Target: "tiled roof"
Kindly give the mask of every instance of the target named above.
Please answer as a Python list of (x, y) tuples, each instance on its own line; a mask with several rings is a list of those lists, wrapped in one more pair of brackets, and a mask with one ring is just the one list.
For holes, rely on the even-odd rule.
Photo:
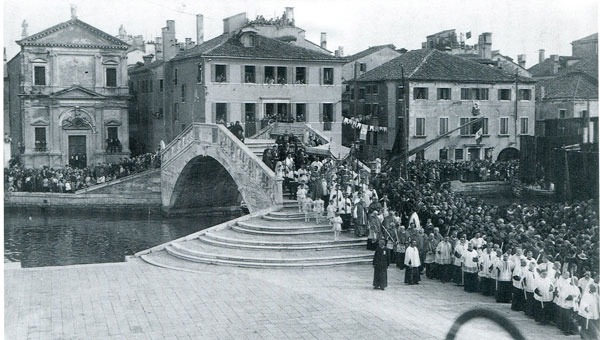
[[(409, 80), (434, 81), (473, 82), (485, 83), (508, 82), (514, 82), (514, 76), (494, 67), (481, 64), (480, 63), (433, 49), (428, 50), (423, 49), (411, 51), (388, 62), (362, 75), (358, 80), (367, 81), (398, 80), (402, 78), (402, 66), (404, 69), (404, 77)], [(524, 82), (534, 82), (531, 78), (519, 77), (519, 81)]]
[(384, 45), (372, 46), (364, 50), (352, 55), (347, 57), (348, 61), (348, 62), (352, 62), (361, 58), (365, 56), (369, 55), (385, 48), (389, 48), (396, 51), (396, 47), (392, 44), (386, 44)]
[(256, 34), (256, 47), (245, 47), (241, 42), (238, 35), (234, 34), (232, 35), (224, 34), (215, 38), (193, 48), (179, 53), (174, 59), (181, 59), (196, 56), (227, 57), (290, 60), (319, 60), (345, 62), (346, 58), (341, 58), (322, 53), (263, 36)]
[(540, 96), (542, 87), (544, 90), (544, 100), (559, 99), (598, 99), (598, 80), (582, 72), (572, 72), (566, 74), (560, 75), (551, 79), (546, 79), (539, 81), (536, 85), (536, 90), (538, 97)]
[(155, 68), (163, 64), (165, 62), (162, 60), (156, 60), (147, 65), (144, 64), (133, 66), (128, 70), (128, 73), (132, 74)]
[(598, 33), (593, 33), (595, 34), (592, 34), (583, 38), (576, 40), (575, 40), (571, 43), (581, 43), (594, 41), (598, 41)]
[[(552, 58), (547, 58), (542, 63), (538, 63), (527, 70), (532, 74), (533, 77), (550, 77), (559, 74), (563, 74), (575, 71), (580, 71), (596, 77), (598, 72), (598, 60), (595, 58), (588, 58), (584, 59), (576, 57), (566, 56), (559, 56), (559, 64), (558, 73), (555, 74), (553, 68), (553, 63)], [(576, 59), (576, 63), (570, 66), (566, 66), (568, 62)]]

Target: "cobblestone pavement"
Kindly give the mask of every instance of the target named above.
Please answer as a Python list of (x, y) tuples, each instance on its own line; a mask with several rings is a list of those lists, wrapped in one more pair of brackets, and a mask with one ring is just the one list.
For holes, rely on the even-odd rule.
[[(462, 288), (425, 279), (419, 286), (403, 285), (403, 272), (392, 266), (389, 270), (389, 287), (384, 291), (372, 290), (372, 267), (367, 265), (295, 270), (266, 270), (206, 265), (199, 274), (159, 268), (134, 260), (127, 263), (101, 264), (23, 269), (5, 266), (5, 339), (266, 339), (443, 339), (455, 318), (461, 313), (474, 307), (492, 307), (517, 324), (529, 339), (579, 339), (574, 336), (565, 338), (554, 326), (540, 326), (520, 313), (510, 311), (509, 305), (495, 304), (491, 298), (463, 292)], [(486, 321), (474, 321), (461, 328), (458, 339), (509, 339), (508, 335), (500, 328)]]

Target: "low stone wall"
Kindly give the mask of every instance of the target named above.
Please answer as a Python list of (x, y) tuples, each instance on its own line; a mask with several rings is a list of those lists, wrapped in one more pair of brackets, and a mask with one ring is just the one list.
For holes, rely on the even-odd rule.
[(74, 194), (44, 193), (14, 192), (4, 194), (4, 207), (65, 207), (97, 208), (112, 207), (143, 207), (160, 208), (161, 202), (160, 193), (155, 195), (123, 194)]
[(457, 180), (455, 181), (451, 181), (451, 187), (454, 192), (463, 194), (468, 195), (475, 195), (498, 194), (511, 194), (511, 186), (510, 182), (498, 181), (476, 182), (462, 182)]

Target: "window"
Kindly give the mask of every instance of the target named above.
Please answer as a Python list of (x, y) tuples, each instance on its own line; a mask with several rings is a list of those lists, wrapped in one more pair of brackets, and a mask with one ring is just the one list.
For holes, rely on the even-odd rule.
[(377, 95), (378, 94), (379, 86), (380, 85), (374, 85), (373, 84), (372, 89), (371, 93), (374, 95)]
[(464, 158), (464, 150), (462, 149), (455, 149), (455, 161), (462, 161)]
[(323, 84), (328, 85), (333, 85), (334, 83), (334, 69), (332, 68), (324, 68), (323, 71)]
[(225, 103), (216, 103), (216, 112), (215, 116), (217, 124), (218, 123), (226, 123), (227, 121), (227, 104)]
[(149, 84), (149, 92), (151, 92), (152, 94), (153, 90), (153, 83), (152, 79), (150, 79), (148, 80)]
[(489, 100), (489, 89), (483, 88), (474, 88), (473, 90), (472, 88), (473, 98), (473, 99), (478, 100)]
[(277, 67), (277, 83), (280, 84), (287, 84), (287, 67)]
[(397, 91), (396, 93), (398, 102), (399, 101), (404, 100), (404, 87), (405, 86), (401, 85), (397, 87)]
[(416, 131), (415, 136), (425, 136), (425, 118), (416, 118)]
[(107, 138), (113, 140), (119, 139), (118, 138), (118, 127), (107, 127)]
[(508, 135), (509, 133), (509, 118), (507, 117), (501, 117), (500, 120), (500, 129), (499, 134), (502, 135)]
[(439, 149), (439, 161), (447, 161), (448, 159), (448, 149), (444, 149), (446, 148), (442, 149)]
[(254, 103), (245, 103), (244, 107), (245, 109), (245, 122), (248, 123), (254, 123), (256, 119), (256, 104)]
[(163, 79), (159, 79), (159, 92), (161, 92), (162, 93), (164, 89), (164, 81)]
[(203, 81), (203, 66), (202, 64), (198, 64), (197, 67), (197, 83), (202, 83)]
[(440, 100), (450, 100), (451, 98), (451, 93), (450, 88), (438, 88), (437, 91), (437, 99)]
[(366, 63), (360, 63), (359, 69), (360, 67), (360, 72), (365, 72), (367, 71), (367, 67)]
[(46, 128), (44, 127), (36, 127), (35, 130), (35, 151), (46, 151)]
[(173, 121), (179, 120), (179, 103), (174, 103), (173, 112)]
[(466, 124), (470, 121), (470, 118), (460, 118), (460, 127), (461, 125), (460, 132), (460, 136), (471, 136), (470, 125), (466, 126), (462, 126)]
[(215, 65), (215, 82), (227, 82), (227, 72), (226, 65)]
[(499, 89), (498, 92), (498, 100), (511, 100), (511, 89)]
[(175, 85), (175, 87), (178, 83), (178, 69), (175, 68), (174, 70), (173, 79), (173, 85)]
[(296, 74), (295, 83), (298, 84), (306, 84), (306, 68), (304, 67), (296, 67)]
[(472, 93), (470, 88), (461, 88), (461, 100), (470, 100), (472, 99), (471, 95)]
[(333, 120), (333, 104), (331, 103), (324, 103), (323, 106), (323, 115), (324, 131), (331, 131), (331, 128)]
[(109, 87), (116, 87), (117, 85), (117, 69), (115, 68), (106, 68), (106, 86)]
[(45, 66), (35, 66), (34, 69), (34, 85), (46, 85), (45, 72)]
[(439, 134), (440, 135), (446, 134), (448, 131), (448, 124), (449, 118), (447, 117), (440, 117)]
[(244, 66), (244, 82), (247, 83), (256, 83), (256, 70), (255, 66), (251, 66), (248, 65)]
[(365, 88), (359, 88), (359, 92), (358, 99), (360, 100), (364, 100), (365, 98), (365, 92), (366, 92)]
[(559, 109), (559, 118), (561, 118), (561, 119), (566, 117), (566, 109)]
[(414, 99), (428, 99), (428, 88), (416, 87), (415, 87), (413, 92), (414, 94)]
[(268, 84), (272, 84), (275, 83), (276, 76), (275, 75), (275, 67), (271, 66), (265, 66), (264, 69), (264, 82)]
[(381, 114), (380, 113), (380, 111), (379, 108), (380, 110), (379, 104), (372, 104), (372, 114), (377, 115)]
[(366, 94), (369, 95), (371, 94), (371, 87), (372, 86), (368, 85), (366, 87)]
[(521, 124), (520, 133), (521, 135), (525, 135), (528, 134), (528, 117), (521, 117), (520, 120)]
[(583, 118), (587, 118), (587, 110), (582, 110), (580, 111), (580, 115), (579, 117)]
[(297, 103), (296, 106), (296, 121), (299, 122), (305, 122), (306, 120), (306, 104), (302, 103)]
[(186, 100), (186, 86), (187, 85), (183, 84), (181, 86), (181, 102), (185, 102)]
[(246, 47), (255, 47), (256, 45), (256, 36), (253, 34), (249, 34), (247, 38), (247, 42), (248, 46)]
[(378, 142), (377, 137), (378, 132), (377, 131), (373, 131), (372, 134), (372, 145), (376, 146)]
[(531, 100), (531, 90), (529, 89), (520, 89), (519, 92), (519, 99), (522, 100), (526, 101)]
[(488, 126), (488, 118), (483, 118), (482, 125), (482, 134), (485, 135), (489, 135)]

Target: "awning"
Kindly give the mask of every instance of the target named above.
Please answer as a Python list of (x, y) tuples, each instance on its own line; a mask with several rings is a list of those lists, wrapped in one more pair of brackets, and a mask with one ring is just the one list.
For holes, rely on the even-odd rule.
[(331, 142), (326, 144), (315, 147), (305, 147), (306, 153), (315, 155), (326, 156), (326, 157), (331, 156), (335, 159), (342, 159), (346, 157), (350, 152), (350, 148), (344, 146), (333, 142)]

